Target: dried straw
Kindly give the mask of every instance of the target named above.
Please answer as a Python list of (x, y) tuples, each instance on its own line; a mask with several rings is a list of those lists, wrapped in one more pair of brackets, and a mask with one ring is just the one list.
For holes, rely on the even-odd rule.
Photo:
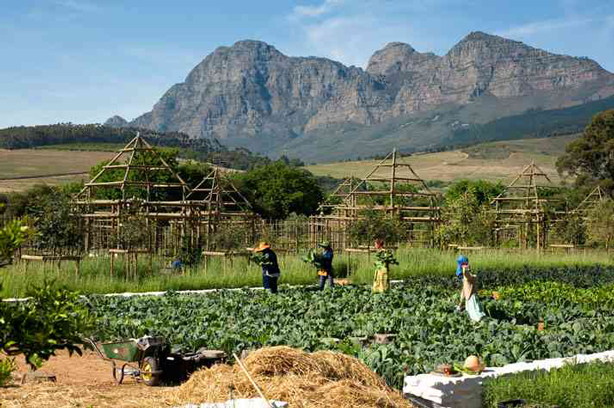
[[(265, 396), (270, 399), (289, 402), (292, 408), (322, 408), (326, 407), (353, 408), (406, 408), (411, 406), (400, 393), (389, 388), (381, 378), (356, 359), (340, 353), (323, 351), (310, 354), (303, 351), (283, 346), (260, 349), (250, 354), (244, 361), (249, 372), (261, 388)], [(231, 391), (234, 398), (258, 398), (257, 392), (236, 363), (234, 366), (220, 365), (194, 373), (189, 380), (176, 391), (172, 400), (180, 404), (210, 402), (222, 402), (231, 398)]]

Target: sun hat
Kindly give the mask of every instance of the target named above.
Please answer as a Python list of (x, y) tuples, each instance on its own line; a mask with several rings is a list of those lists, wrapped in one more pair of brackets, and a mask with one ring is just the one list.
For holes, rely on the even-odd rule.
[(254, 249), (254, 252), (258, 252), (262, 251), (266, 249), (269, 249), (271, 246), (268, 242), (264, 241), (262, 242), (260, 242), (258, 246)]
[(466, 256), (462, 255), (461, 255), (457, 258), (456, 263), (457, 261), (456, 275), (460, 277), (463, 273), (462, 265), (465, 264), (466, 266), (469, 262), (468, 258)]
[(317, 245), (319, 246), (319, 247), (327, 249), (331, 249), (331, 243), (328, 241), (323, 241)]

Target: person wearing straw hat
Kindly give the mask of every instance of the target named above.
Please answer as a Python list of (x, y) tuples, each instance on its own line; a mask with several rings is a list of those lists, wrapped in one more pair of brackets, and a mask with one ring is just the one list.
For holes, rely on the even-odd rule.
[(320, 257), (321, 267), (318, 272), (319, 278), (319, 290), (321, 291), (324, 289), (326, 281), (328, 280), (330, 289), (334, 286), (333, 277), (333, 271), (332, 267), (333, 255), (334, 255), (333, 250), (329, 241), (325, 241), (317, 245), (322, 248), (323, 248), (323, 252)]
[[(485, 316), (481, 305), (477, 296), (477, 277), (470, 272), (469, 263), (468, 258), (462, 255), (457, 260), (457, 267), (460, 268), (463, 284), (460, 295), (460, 302), (456, 309), (460, 311), (466, 310), (471, 320), (478, 322)], [(458, 268), (457, 270), (457, 277), (458, 275)]]
[(280, 275), (280, 270), (278, 264), (277, 257), (275, 253), (268, 242), (260, 242), (258, 246), (253, 251), (261, 253), (263, 259), (261, 263), (264, 289), (269, 289), (272, 294), (277, 293), (277, 282)]

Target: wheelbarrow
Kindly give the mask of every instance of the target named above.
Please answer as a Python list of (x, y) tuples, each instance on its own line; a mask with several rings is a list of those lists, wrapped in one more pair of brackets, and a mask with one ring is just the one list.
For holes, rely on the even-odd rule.
[(121, 384), (126, 376), (132, 376), (138, 382), (142, 382), (149, 386), (156, 386), (162, 383), (177, 383), (185, 380), (195, 371), (204, 366), (209, 367), (216, 363), (224, 361), (226, 357), (225, 353), (221, 351), (201, 349), (194, 353), (185, 354), (172, 352), (170, 346), (163, 337), (155, 337), (145, 336), (145, 337), (117, 342), (101, 343), (100, 348), (94, 340), (89, 340), (97, 354), (104, 360), (109, 362), (112, 366), (112, 374), (117, 384)]

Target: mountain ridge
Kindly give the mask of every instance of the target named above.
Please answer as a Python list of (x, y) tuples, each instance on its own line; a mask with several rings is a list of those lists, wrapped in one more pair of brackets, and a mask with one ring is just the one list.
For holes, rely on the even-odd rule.
[[(442, 127), (422, 133), (410, 127), (394, 136), (402, 145), (418, 148), (440, 143), (450, 137), (455, 121), (479, 124), (532, 109), (553, 109), (573, 106), (614, 95), (614, 75), (590, 59), (555, 54), (498, 36), (477, 31), (468, 34), (444, 55), (416, 51), (409, 43), (393, 42), (374, 52), (364, 70), (322, 57), (292, 57), (284, 55), (272, 45), (256, 40), (241, 40), (230, 46), (218, 47), (191, 70), (184, 81), (169, 88), (150, 111), (129, 122), (129, 126), (143, 127), (158, 131), (180, 131), (195, 137), (215, 138), (230, 146), (242, 146), (273, 156), (286, 153), (304, 155), (297, 145), (318, 147), (318, 140), (358, 127), (362, 131), (433, 112), (442, 112)], [(380, 136), (390, 141), (393, 135), (388, 131)], [(352, 143), (352, 137), (349, 133), (344, 143)]]

